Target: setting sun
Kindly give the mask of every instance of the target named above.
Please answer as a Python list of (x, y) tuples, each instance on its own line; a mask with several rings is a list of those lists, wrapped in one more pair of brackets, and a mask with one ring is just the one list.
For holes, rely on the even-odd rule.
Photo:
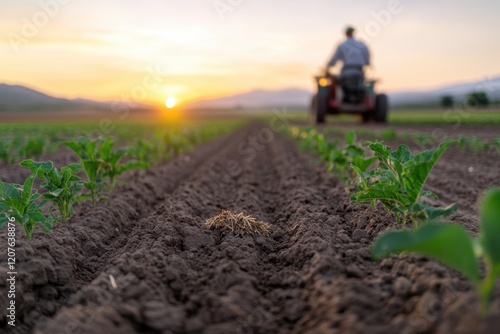
[(165, 104), (167, 108), (173, 108), (176, 104), (176, 98), (172, 97), (168, 97)]

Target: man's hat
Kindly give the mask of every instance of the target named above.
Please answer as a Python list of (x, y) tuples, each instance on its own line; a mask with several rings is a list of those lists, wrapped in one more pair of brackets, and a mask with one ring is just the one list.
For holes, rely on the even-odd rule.
[(354, 33), (355, 29), (353, 27), (349, 26), (348, 26), (345, 31), (347, 33), (345, 34), (350, 34)]

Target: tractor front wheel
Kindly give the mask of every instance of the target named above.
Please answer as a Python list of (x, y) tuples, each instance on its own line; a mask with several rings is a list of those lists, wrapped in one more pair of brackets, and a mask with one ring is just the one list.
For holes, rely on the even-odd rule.
[(312, 99), (311, 108), (311, 123), (314, 124), (321, 124), (325, 122), (325, 119), (327, 111), (327, 99), (324, 99), (318, 100), (318, 94), (315, 94)]
[(387, 95), (383, 94), (379, 94), (376, 96), (375, 111), (374, 118), (376, 123), (387, 123), (387, 119), (389, 110), (389, 103)]
[(365, 112), (361, 114), (362, 122), (366, 124), (370, 122), (372, 119), (372, 111), (369, 111)]

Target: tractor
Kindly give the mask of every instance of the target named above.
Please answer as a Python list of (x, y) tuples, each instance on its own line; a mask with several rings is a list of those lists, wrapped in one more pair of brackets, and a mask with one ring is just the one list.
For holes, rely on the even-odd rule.
[(327, 115), (350, 114), (360, 115), (364, 124), (372, 121), (379, 123), (386, 123), (389, 109), (389, 103), (387, 95), (383, 94), (376, 94), (374, 89), (376, 80), (365, 80), (363, 73), (356, 74), (351, 74), (347, 76), (339, 76), (328, 74), (320, 76), (316, 76), (315, 80), (317, 84), (317, 94), (314, 95), (311, 106), (311, 122), (314, 124), (324, 123)]

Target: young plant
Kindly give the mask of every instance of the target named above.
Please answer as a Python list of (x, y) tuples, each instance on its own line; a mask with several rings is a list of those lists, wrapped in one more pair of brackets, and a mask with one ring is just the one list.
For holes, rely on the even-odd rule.
[(122, 163), (119, 161), (124, 157), (130, 154), (131, 150), (132, 149), (126, 148), (119, 149), (115, 151), (112, 150), (115, 144), (112, 138), (108, 137), (99, 147), (98, 154), (100, 159), (105, 162), (104, 169), (104, 176), (108, 177), (112, 188), (116, 185), (116, 177), (120, 175), (129, 170), (140, 168), (148, 168), (148, 163), (146, 162), (133, 160)]
[(105, 187), (104, 179), (106, 170), (106, 162), (99, 157), (99, 146), (103, 139), (92, 140), (92, 141), (86, 138), (82, 138), (77, 141), (68, 142), (64, 142), (63, 145), (67, 146), (75, 152), (80, 158), (80, 163), (83, 168), (83, 170), (87, 177), (87, 181), (83, 185), (90, 191), (90, 195), (80, 195), (80, 198), (87, 198), (91, 199), (93, 205), (101, 196), (101, 194)]
[(43, 153), (46, 145), (45, 144), (45, 140), (41, 137), (29, 137), (26, 141), (26, 142), (22, 147), (20, 151), (20, 155), (22, 158), (35, 157), (40, 157)]
[(435, 208), (421, 200), (426, 196), (431, 196), (437, 199), (436, 195), (429, 191), (424, 191), (423, 188), (430, 172), (440, 157), (454, 141), (445, 141), (435, 149), (427, 150), (413, 156), (407, 145), (401, 145), (393, 153), (389, 147), (379, 142), (371, 142), (368, 146), (374, 153), (379, 163), (379, 167), (366, 173), (352, 163), (352, 167), (358, 175), (357, 186), (359, 191), (350, 197), (356, 203), (370, 202), (375, 209), (377, 201), (381, 203), (396, 216), (396, 220), (405, 224), (408, 218), (416, 228), (419, 221), (446, 216), (456, 211), (458, 205), (454, 204), (444, 208)]
[(500, 156), (500, 137), (498, 137), (494, 140), (493, 144), (496, 148), (499, 156)]
[(332, 141), (328, 141), (323, 134), (319, 133), (314, 129), (311, 129), (307, 131), (301, 131), (299, 134), (299, 148), (303, 150), (312, 150), (317, 152), (320, 156), (323, 161), (328, 162), (330, 158), (330, 152), (337, 149), (338, 141), (334, 140)]
[[(163, 141), (169, 156), (168, 158), (182, 154), (185, 151), (190, 148), (190, 146), (194, 143), (195, 137), (184, 134), (178, 131), (167, 131), (163, 136)], [(192, 139), (193, 141), (188, 140)]]
[(75, 174), (82, 170), (82, 166), (78, 164), (72, 164), (63, 167), (59, 170), (55, 167), (51, 161), (45, 162), (36, 162), (32, 160), (25, 160), (19, 165), (29, 168), (32, 174), (36, 175), (45, 182), (40, 185), (48, 191), (43, 194), (44, 199), (53, 203), (59, 210), (60, 216), (59, 221), (69, 219), (73, 213), (73, 204), (77, 201), (79, 193), (83, 187), (84, 181)]
[(366, 155), (364, 148), (356, 141), (356, 132), (350, 131), (345, 134), (345, 144), (342, 150), (337, 150), (331, 153), (330, 165), (332, 170), (337, 171), (342, 179), (347, 180), (355, 175), (350, 167), (351, 166), (355, 166), (360, 172), (365, 172), (376, 159), (375, 157)]
[(490, 143), (487, 142), (476, 137), (472, 137), (468, 139), (468, 145), (472, 150), (472, 151), (477, 153), (479, 152), (483, 152), (488, 150), (490, 146)]
[(380, 133), (380, 137), (383, 139), (388, 140), (396, 140), (398, 139), (398, 135), (395, 129), (386, 129)]
[[(407, 230), (386, 232), (376, 240), (372, 250), (373, 256), (377, 259), (388, 257), (391, 253), (410, 252), (421, 254), (438, 260), (460, 272), (473, 283), (481, 299), (481, 311), (483, 315), (487, 312), (489, 300), (500, 272), (500, 187), (488, 191), (484, 198), (480, 211), (480, 236), (476, 239), (472, 239), (464, 228), (456, 224), (428, 222), (414, 231)], [(485, 275), (482, 280), (478, 266), (482, 260), (485, 266)]]
[(156, 141), (152, 140), (145, 140), (139, 139), (136, 144), (131, 150), (131, 155), (138, 160), (145, 163), (149, 165), (155, 165), (159, 162), (160, 158), (158, 147)]
[(42, 212), (42, 208), (46, 203), (43, 201), (39, 201), (40, 195), (33, 189), (33, 185), (36, 174), (32, 174), (26, 179), (23, 185), (6, 183), (0, 180), (0, 228), (13, 219), (22, 226), (25, 232), (27, 239), (31, 240), (32, 236), (37, 225), (40, 224), (48, 231), (52, 230), (52, 220), (45, 217)]
[(358, 167), (359, 170), (364, 171), (377, 159), (366, 156), (365, 151), (361, 145), (356, 142), (356, 134), (352, 130), (344, 134), (345, 138), (345, 144), (343, 148), (339, 148), (339, 143), (337, 140), (327, 141), (323, 134), (317, 133), (315, 129), (311, 129), (308, 131), (299, 131), (292, 128), (292, 136), (299, 139), (299, 147), (304, 150), (313, 150), (318, 153), (322, 161), (328, 163), (327, 171), (333, 171), (337, 173), (340, 178), (347, 182), (353, 176), (350, 167), (351, 164)]
[(467, 137), (461, 135), (456, 138), (456, 144), (459, 149), (464, 149), (467, 143)]
[(428, 134), (424, 133), (414, 133), (413, 136), (413, 140), (417, 145), (421, 146), (425, 146), (432, 145), (433, 143), (433, 139)]
[(18, 157), (19, 155), (19, 147), (21, 147), (22, 143), (22, 138), (20, 137), (15, 137), (11, 139), (7, 138), (0, 141), (0, 159), (2, 159), (5, 163), (10, 164), (14, 163)]

